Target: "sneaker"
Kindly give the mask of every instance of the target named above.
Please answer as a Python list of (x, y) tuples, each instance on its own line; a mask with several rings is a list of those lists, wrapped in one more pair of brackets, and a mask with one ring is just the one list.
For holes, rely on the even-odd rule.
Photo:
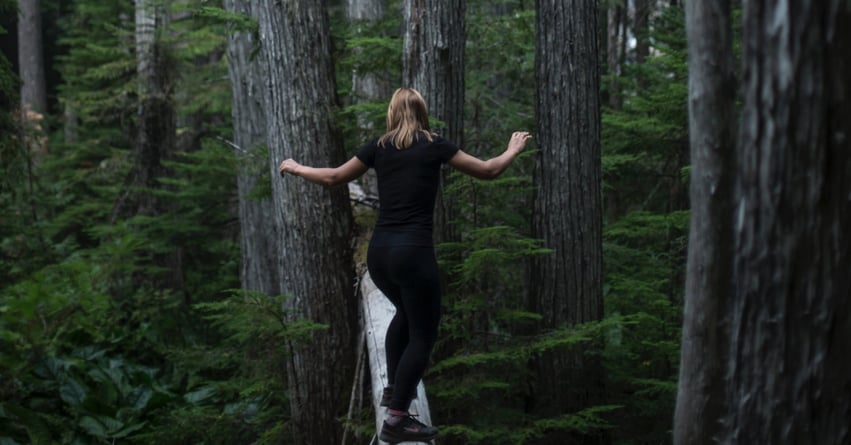
[[(393, 387), (383, 387), (382, 397), (380, 402), (380, 406), (385, 407), (389, 407), (392, 400), (393, 392)], [(410, 400), (417, 399), (417, 393), (415, 388)]]
[(438, 429), (432, 426), (428, 426), (415, 419), (412, 415), (408, 414), (403, 417), (396, 425), (390, 425), (385, 421), (380, 432), (379, 439), (392, 444), (408, 441), (429, 441), (438, 436)]

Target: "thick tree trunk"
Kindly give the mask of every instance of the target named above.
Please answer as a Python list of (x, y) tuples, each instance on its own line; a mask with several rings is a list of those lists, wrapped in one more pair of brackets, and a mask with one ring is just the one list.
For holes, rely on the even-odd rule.
[(45, 70), (43, 51), (42, 26), (40, 0), (20, 0), (19, 4), (18, 31), (19, 72), (21, 80), (21, 103), (24, 108), (42, 114), (46, 113), (47, 109)]
[[(575, 0), (571, 1), (539, 0), (537, 4), (537, 36), (536, 69), (537, 88), (536, 131), (537, 149), (533, 225), (533, 236), (542, 239), (545, 246), (554, 250), (551, 254), (539, 256), (533, 263), (529, 310), (542, 314), (542, 329), (602, 319), (603, 312), (602, 291), (602, 223), (598, 35), (599, 3), (595, 0)], [(539, 408), (551, 413), (570, 412), (595, 402), (602, 389), (598, 366), (576, 353), (553, 351), (538, 360), (539, 391), (538, 396)]]
[(851, 361), (847, 358), (851, 347), (851, 194), (851, 55), (851, 4), (846, 0), (808, 0), (779, 5), (765, 0), (745, 1), (743, 34), (744, 103), (737, 175), (738, 189), (734, 227), (735, 247), (734, 266), (735, 300), (728, 310), (732, 327), (730, 351), (726, 365), (729, 406), (720, 443), (811, 444), (851, 444)]
[[(405, 0), (404, 9), (406, 28), (403, 55), (403, 83), (420, 91), (427, 103), (431, 117), (443, 123), (432, 130), (462, 147), (463, 142), (465, 21), (466, 0)], [(457, 234), (452, 223), (456, 210), (450, 198), (442, 193), (438, 197), (435, 212), (435, 239), (437, 243), (457, 239)], [(448, 173), (445, 169), (442, 179), (441, 189), (445, 189)]]
[[(243, 289), (260, 292), (267, 295), (280, 295), (279, 272), (277, 268), (277, 255), (276, 244), (269, 241), (279, 239), (280, 231), (275, 222), (272, 197), (263, 197), (262, 191), (255, 190), (262, 177), (269, 174), (270, 158), (265, 155), (266, 133), (266, 121), (263, 107), (264, 103), (263, 96), (265, 81), (259, 61), (253, 57), (253, 51), (260, 47), (250, 32), (236, 32), (229, 35), (227, 48), (232, 94), (232, 114), (234, 130), (234, 142), (236, 146), (239, 168), (237, 176), (239, 203), (241, 254), (240, 280)], [(253, 17), (250, 3), (236, 0), (225, 0), (224, 5), (228, 11)]]
[(690, 191), (692, 200), (680, 371), (674, 426), (674, 444), (716, 444), (721, 426), (719, 421), (724, 411), (724, 364), (729, 338), (729, 327), (723, 315), (730, 303), (732, 269), (730, 259), (732, 251), (733, 234), (730, 222), (733, 218), (732, 196), (736, 138), (735, 75), (732, 41), (730, 0), (690, 0), (686, 9), (689, 61), (689, 99), (691, 159), (692, 165)]
[(281, 230), (277, 244), (281, 291), (293, 296), (291, 316), (326, 325), (326, 329), (315, 331), (290, 343), (292, 358), (288, 367), (290, 405), (296, 444), (338, 444), (342, 436), (342, 427), (338, 419), (345, 414), (351, 380), (355, 368), (357, 332), (357, 302), (354, 298), (354, 270), (351, 251), (352, 219), (346, 187), (327, 189), (294, 177), (278, 178), (275, 167), (281, 160), (291, 157), (312, 166), (337, 166), (345, 160), (340, 133), (332, 119), (337, 106), (326, 1), (288, 1), (256, 0), (267, 85), (265, 109), (272, 172), (276, 222)]

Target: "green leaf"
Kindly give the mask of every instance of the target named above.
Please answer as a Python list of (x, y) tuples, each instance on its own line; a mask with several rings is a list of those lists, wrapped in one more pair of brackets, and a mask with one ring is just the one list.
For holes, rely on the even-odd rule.
[(217, 389), (213, 386), (205, 386), (191, 392), (184, 394), (183, 398), (188, 402), (194, 404), (200, 404), (208, 401), (214, 397), (217, 393)]
[(60, 398), (73, 407), (80, 407), (85, 401), (89, 390), (83, 384), (72, 378), (68, 378), (62, 385), (60, 389)]

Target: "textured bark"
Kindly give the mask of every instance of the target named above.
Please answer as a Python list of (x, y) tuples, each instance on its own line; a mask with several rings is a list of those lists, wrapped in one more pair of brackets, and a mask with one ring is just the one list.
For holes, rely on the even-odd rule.
[[(600, 319), (603, 314), (602, 289), (602, 230), (599, 73), (598, 54), (598, 29), (599, 5), (596, 0), (576, 0), (565, 2), (554, 0), (538, 0), (537, 5), (537, 26), (536, 77), (537, 81), (536, 138), (539, 151), (536, 155), (533, 232), (553, 253), (537, 257), (533, 262), (529, 309), (542, 315), (542, 328), (546, 329)], [(582, 358), (581, 354), (554, 351), (539, 360), (539, 404), (548, 412), (570, 412), (594, 402), (600, 391), (600, 375), (596, 365)]]
[(729, 327), (723, 315), (730, 302), (732, 269), (730, 259), (733, 249), (732, 214), (733, 169), (735, 164), (736, 120), (735, 98), (736, 78), (732, 41), (730, 0), (691, 0), (687, 4), (686, 12), (689, 59), (689, 95), (691, 171), (690, 195), (692, 200), (678, 393), (674, 424), (674, 444), (717, 444), (724, 409), (724, 364), (729, 338)]
[[(431, 130), (463, 147), (464, 75), (465, 19), (466, 0), (405, 0), (404, 13), (406, 26), (403, 55), (403, 83), (420, 91), (427, 103), (431, 117), (443, 123)], [(456, 239), (457, 235), (452, 223), (456, 210), (450, 198), (440, 193), (436, 204), (435, 215), (435, 239), (437, 243)], [(446, 187), (448, 170), (443, 171), (441, 189)]]
[(279, 178), (274, 166), (282, 160), (291, 157), (307, 165), (320, 166), (340, 165), (344, 160), (341, 136), (332, 119), (337, 106), (326, 1), (291, 1), (257, 0), (256, 9), (266, 76), (265, 109), (270, 155), (276, 222), (281, 230), (277, 244), (281, 291), (293, 296), (291, 315), (327, 325), (327, 329), (317, 331), (290, 343), (292, 358), (288, 366), (289, 395), (295, 444), (338, 444), (342, 436), (342, 427), (337, 419), (345, 415), (351, 379), (355, 368), (357, 332), (357, 302), (354, 298), (354, 271), (351, 252), (352, 219), (346, 187), (324, 188), (295, 177)]
[(601, 283), (602, 271), (601, 251), (600, 130), (599, 75), (597, 60), (597, 2), (593, 0), (575, 0), (565, 5), (557, 1), (539, 0), (538, 5), (538, 47), (536, 55), (537, 95), (537, 154), (535, 172), (536, 187), (533, 222), (535, 236), (543, 239), (546, 246), (554, 250), (553, 254), (541, 256), (534, 269), (532, 308), (544, 316), (544, 325), (550, 327), (599, 319), (602, 315)]
[(43, 115), (47, 110), (46, 85), (43, 51), (42, 26), (40, 0), (20, 0), (19, 4), (18, 31), (19, 72), (21, 80), (21, 102), (22, 106)]
[[(266, 121), (263, 106), (263, 96), (265, 81), (259, 60), (253, 57), (253, 53), (259, 46), (250, 32), (236, 32), (228, 36), (227, 50), (232, 93), (232, 112), (234, 136), (239, 166), (237, 181), (238, 186), (241, 256), (240, 280), (242, 288), (270, 295), (280, 294), (279, 272), (277, 268), (277, 255), (276, 244), (269, 241), (279, 239), (280, 231), (275, 222), (272, 198), (253, 198), (252, 193), (263, 175), (269, 175), (269, 156), (259, 156), (265, 154), (266, 134)], [(250, 3), (236, 0), (225, 0), (224, 5), (228, 11), (253, 17)]]
[(847, 358), (851, 347), (851, 235), (851, 179), (851, 62), (848, 56), (851, 52), (851, 4), (846, 0), (814, 0), (783, 3), (761, 0), (744, 2), (743, 48), (744, 74), (743, 94), (744, 102), (737, 174), (734, 269), (735, 301), (730, 305), (731, 343), (727, 362), (729, 402), (721, 443), (824, 444), (851, 444), (851, 361)]

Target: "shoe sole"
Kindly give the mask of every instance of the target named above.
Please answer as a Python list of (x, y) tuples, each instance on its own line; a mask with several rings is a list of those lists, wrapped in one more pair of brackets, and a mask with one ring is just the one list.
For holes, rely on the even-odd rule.
[(391, 436), (383, 432), (379, 435), (379, 439), (390, 444), (396, 444), (402, 442), (428, 442), (437, 438), (439, 434), (437, 433), (430, 436), (415, 438), (405, 437), (407, 438), (398, 438), (394, 436)]

